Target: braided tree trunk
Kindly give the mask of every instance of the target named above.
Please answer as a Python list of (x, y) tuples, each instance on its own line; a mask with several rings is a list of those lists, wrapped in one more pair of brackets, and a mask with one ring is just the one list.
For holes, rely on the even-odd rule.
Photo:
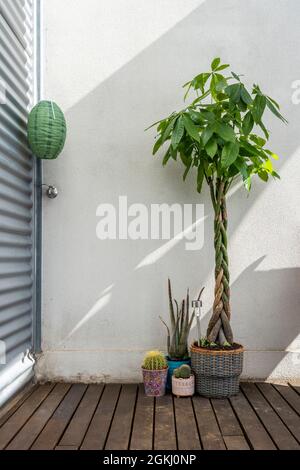
[(215, 236), (214, 240), (215, 252), (215, 298), (213, 306), (213, 313), (208, 326), (207, 335), (207, 339), (211, 342), (216, 342), (222, 345), (226, 340), (229, 344), (233, 342), (233, 336), (230, 324), (230, 289), (229, 285), (230, 281), (228, 266), (227, 239), (227, 220), (226, 199), (227, 183), (217, 178), (216, 182), (210, 181), (210, 187), (212, 200), (215, 212), (214, 231)]

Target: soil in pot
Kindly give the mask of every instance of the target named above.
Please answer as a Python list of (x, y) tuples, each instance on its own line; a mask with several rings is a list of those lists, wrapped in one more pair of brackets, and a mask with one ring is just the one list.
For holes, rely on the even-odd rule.
[(231, 345), (227, 346), (215, 345), (210, 345), (205, 347), (201, 346), (200, 348), (196, 342), (193, 344), (193, 348), (199, 349), (201, 352), (201, 350), (220, 351), (232, 351), (237, 350), (243, 348), (242, 345), (238, 344), (239, 343), (234, 343)]

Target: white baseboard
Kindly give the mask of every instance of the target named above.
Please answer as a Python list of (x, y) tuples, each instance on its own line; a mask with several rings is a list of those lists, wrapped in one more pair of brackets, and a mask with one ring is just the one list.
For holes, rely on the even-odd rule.
[[(65, 351), (46, 351), (39, 357), (35, 368), (36, 378), (40, 381), (60, 381), (94, 383), (101, 382), (121, 382), (125, 383), (132, 382), (140, 382), (142, 379), (140, 370), (140, 366), (145, 351), (137, 350), (112, 350)], [(300, 378), (300, 351), (246, 351), (242, 378), (246, 379), (277, 380), (294, 380)]]

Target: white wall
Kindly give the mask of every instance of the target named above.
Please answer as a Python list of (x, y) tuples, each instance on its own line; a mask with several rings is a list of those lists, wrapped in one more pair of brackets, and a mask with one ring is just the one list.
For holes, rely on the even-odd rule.
[[(287, 127), (271, 117), (268, 125), (273, 129), (271, 147), (282, 157), (279, 164), (282, 180), (265, 185), (257, 181), (249, 198), (242, 189), (234, 193), (229, 202), (233, 325), (236, 337), (247, 348), (244, 377), (299, 377), (300, 351), (300, 166), (299, 105), (292, 104), (292, 82), (300, 78), (300, 30), (299, 26), (300, 4), (298, 0), (165, 0), (44, 0), (45, 97), (57, 101), (66, 113), (69, 131), (66, 148), (57, 162), (44, 162), (44, 181), (58, 186), (61, 195), (54, 201), (44, 200), (43, 240), (43, 307), (42, 318), (43, 352), (37, 370), (40, 378), (74, 380), (140, 380), (139, 363), (145, 350), (165, 347), (165, 333), (157, 318), (161, 314), (168, 318), (166, 279), (172, 277), (175, 294), (180, 298), (188, 285), (194, 295), (200, 286), (206, 285), (204, 300), (206, 323), (213, 295), (212, 211), (207, 191), (200, 197), (196, 194), (194, 175), (183, 184), (182, 167), (173, 164), (162, 170), (161, 161), (150, 156), (154, 132), (144, 133), (144, 129), (154, 121), (182, 105), (182, 84), (199, 72), (208, 69), (212, 57), (219, 56), (237, 72), (245, 74), (249, 83), (257, 82), (282, 104), (282, 109), (289, 122)], [(205, 244), (200, 252), (186, 251), (183, 241), (163, 248), (159, 258), (139, 269), (135, 269), (144, 258), (165, 245), (167, 241), (101, 241), (96, 238), (96, 208), (102, 202), (117, 204), (119, 195), (127, 195), (130, 203), (205, 203)]]

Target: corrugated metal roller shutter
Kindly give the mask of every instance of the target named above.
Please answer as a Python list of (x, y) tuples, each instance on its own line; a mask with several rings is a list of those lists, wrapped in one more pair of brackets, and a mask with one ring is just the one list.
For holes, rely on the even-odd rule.
[[(4, 388), (11, 386), (14, 379), (24, 373), (24, 358), (26, 351), (32, 349), (33, 341), (33, 282), (34, 278), (33, 267), (33, 193), (34, 167), (32, 157), (26, 141), (26, 126), (28, 112), (33, 103), (33, 10), (34, 6), (32, 0), (0, 0), (0, 77), (2, 90), (0, 108), (0, 337), (2, 352), (5, 347), (6, 354), (5, 364), (0, 365), (0, 404), (1, 402), (1, 390), (5, 396)], [(32, 367), (30, 361), (25, 367), (27, 374), (32, 372), (27, 370)], [(22, 355), (23, 361), (19, 362)]]

